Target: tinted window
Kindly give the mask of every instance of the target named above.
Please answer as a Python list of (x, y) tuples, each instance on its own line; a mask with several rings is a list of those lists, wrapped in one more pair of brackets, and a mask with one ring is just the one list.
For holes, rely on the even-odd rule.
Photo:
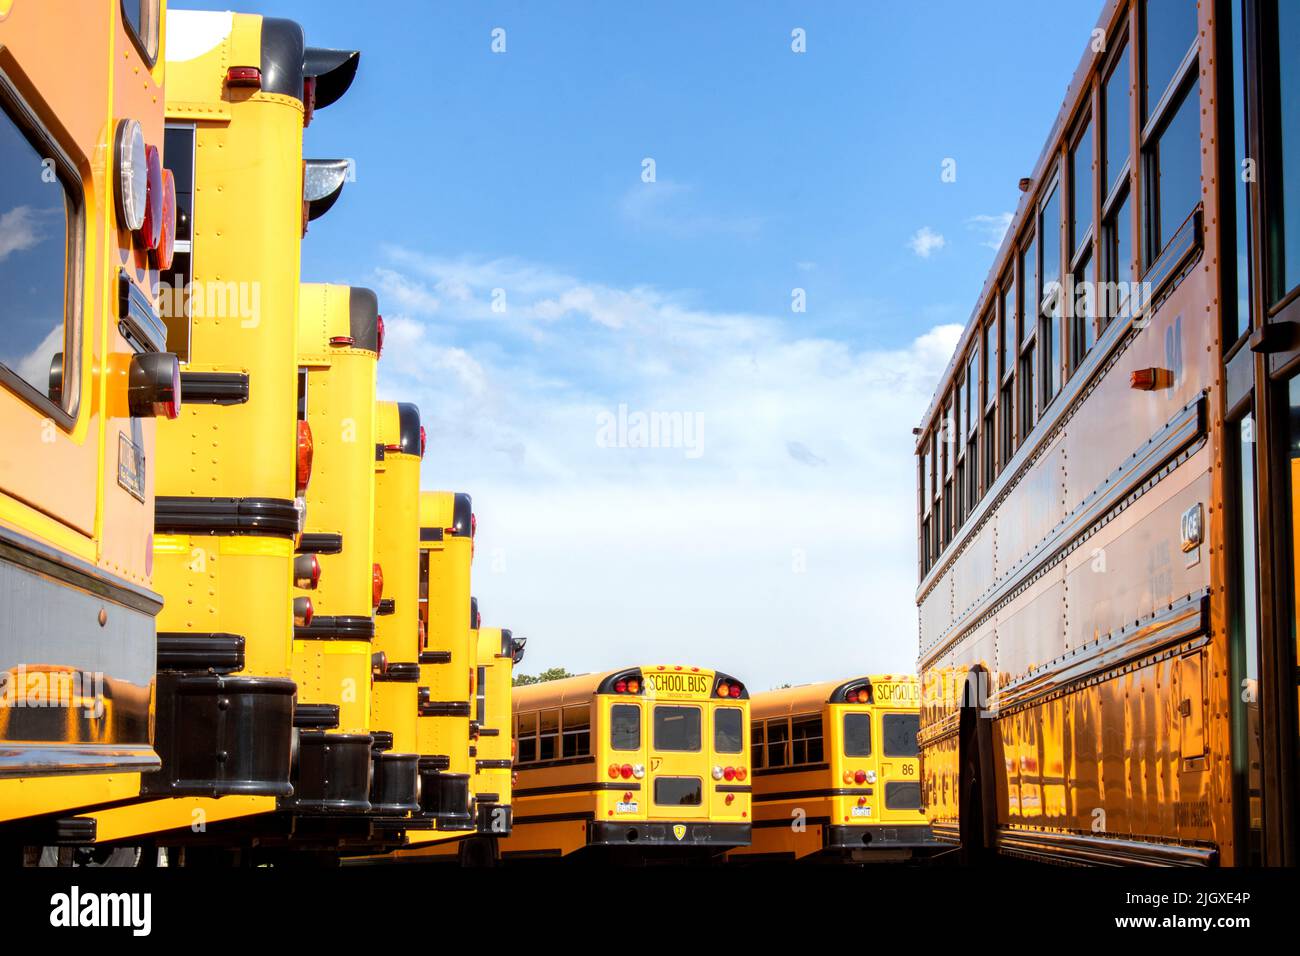
[(1029, 244), (1022, 249), (1021, 256), (1020, 314), (1022, 321), (1022, 340), (1026, 340), (1033, 334), (1036, 324), (1034, 319), (1038, 312), (1038, 297), (1036, 249), (1031, 234)]
[(1093, 208), (1093, 183), (1092, 128), (1089, 122), (1077, 143), (1071, 156), (1071, 200), (1072, 220), (1070, 251), (1071, 257), (1078, 252), (1081, 243), (1092, 224)]
[(658, 705), (653, 708), (653, 746), (656, 751), (698, 752), (701, 748), (701, 708), (690, 706), (680, 706)]
[(562, 752), (564, 757), (584, 756), (590, 754), (590, 709), (588, 705), (565, 707), (563, 714), (563, 745)]
[(882, 724), (884, 755), (892, 757), (915, 757), (919, 753), (917, 739), (919, 728), (919, 714), (886, 714), (883, 718)]
[(1154, 261), (1199, 201), (1201, 193), (1201, 155), (1199, 121), (1199, 84), (1194, 84), (1187, 92), (1172, 119), (1157, 138), (1153, 153), (1154, 190), (1156, 203), (1153, 243), (1148, 261)]
[(539, 721), (538, 760), (552, 760), (558, 756), (559, 717), (560, 715), (558, 710), (541, 711), (538, 716)]
[(1175, 73), (1195, 39), (1197, 30), (1197, 0), (1145, 0), (1143, 40), (1144, 64), (1144, 119), (1148, 117), (1174, 78)]
[(999, 350), (998, 333), (995, 312), (991, 312), (987, 319), (984, 334), (986, 365), (985, 379), (986, 383), (986, 402), (992, 401), (996, 394), (996, 384), (999, 379)]
[(789, 722), (784, 719), (774, 719), (767, 722), (766, 732), (767, 736), (767, 756), (766, 767), (780, 767), (788, 764), (788, 750)]
[(792, 721), (791, 747), (793, 764), (809, 764), (821, 762), (824, 758), (822, 721), (820, 715), (795, 716)]
[(920, 810), (922, 805), (920, 786), (917, 782), (887, 782), (885, 789), (885, 804), (887, 808), (898, 810)]
[(1003, 351), (1002, 367), (1005, 372), (1013, 369), (1017, 343), (1014, 282), (1012, 276), (1007, 276), (1003, 294)]
[(1270, 235), (1273, 246), (1273, 301), (1280, 299), (1300, 283), (1300, 4), (1287, 0), (1278, 4), (1277, 54), (1278, 60), (1278, 160), (1269, 169), (1270, 181), (1280, 180), (1280, 188), (1271, 188), (1270, 207), (1277, 206)]
[(640, 710), (639, 705), (629, 704), (614, 704), (610, 711), (610, 745), (612, 749), (624, 751), (639, 750), (641, 745), (640, 736), (641, 731)]
[(516, 721), (517, 759), (522, 763), (535, 761), (537, 757), (537, 741), (536, 737), (537, 725), (537, 713), (519, 714)]
[(654, 784), (654, 803), (663, 806), (699, 806), (702, 801), (702, 786), (701, 779), (696, 777), (658, 777)]
[(1054, 188), (1042, 208), (1040, 234), (1042, 251), (1041, 296), (1046, 296), (1052, 293), (1054, 285), (1058, 283), (1061, 275), (1060, 256), (1060, 191)]
[(1103, 248), (1105, 273), (1103, 277), (1108, 284), (1105, 290), (1105, 299), (1099, 304), (1107, 320), (1116, 316), (1125, 315), (1128, 309), (1129, 285), (1133, 280), (1131, 229), (1128, 197), (1124, 196), (1107, 222), (1103, 238)]
[(764, 766), (764, 749), (765, 741), (763, 721), (755, 721), (751, 726), (751, 763), (756, 769)]
[(1131, 112), (1129, 92), (1130, 73), (1129, 52), (1126, 45), (1118, 58), (1106, 82), (1104, 90), (1104, 166), (1103, 179), (1107, 196), (1114, 186), (1130, 154), (1130, 120)]
[(871, 755), (871, 715), (867, 713), (847, 713), (844, 717), (844, 755), (851, 757), (863, 757)]
[(714, 715), (715, 743), (713, 748), (720, 753), (740, 753), (743, 749), (743, 727), (744, 721), (741, 709), (732, 707), (715, 708)]
[(69, 220), (76, 201), (58, 176), (51, 178), (43, 164), (46, 153), (34, 145), (6, 112), (0, 113), (0, 218), (0, 307), (5, 335), (0, 339), (0, 363), (45, 397), (65, 406), (71, 396), (60, 391), (61, 381), (71, 381), (71, 374), (65, 374), (65, 308), (69, 298), (66, 283), (76, 282), (77, 265), (69, 260)]

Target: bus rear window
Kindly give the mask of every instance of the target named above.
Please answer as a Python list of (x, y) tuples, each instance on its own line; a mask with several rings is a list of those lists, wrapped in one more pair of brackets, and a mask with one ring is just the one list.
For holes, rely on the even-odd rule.
[(865, 757), (871, 755), (871, 713), (845, 713), (844, 718), (844, 755), (851, 757)]
[(887, 809), (902, 810), (921, 810), (921, 792), (919, 782), (887, 782), (885, 790), (885, 804)]
[(884, 752), (887, 757), (915, 757), (919, 754), (917, 739), (919, 728), (919, 714), (886, 714), (883, 719)]
[(659, 777), (654, 782), (654, 803), (661, 806), (699, 806), (702, 802), (702, 788), (701, 779), (697, 777)]
[(654, 707), (653, 724), (653, 748), (660, 751), (699, 752), (701, 748), (701, 712), (699, 707), (661, 705)]
[(610, 716), (610, 745), (612, 749), (623, 751), (639, 750), (641, 745), (640, 736), (641, 731), (640, 706), (633, 704), (616, 704), (611, 707)]
[(740, 708), (730, 707), (719, 707), (714, 712), (715, 742), (714, 747), (717, 753), (741, 753), (743, 749), (743, 715)]

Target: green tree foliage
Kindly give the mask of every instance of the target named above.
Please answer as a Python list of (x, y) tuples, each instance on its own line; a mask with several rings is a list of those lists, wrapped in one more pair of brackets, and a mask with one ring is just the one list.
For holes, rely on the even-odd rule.
[(518, 674), (513, 677), (513, 686), (519, 686), (531, 685), (576, 676), (562, 667), (554, 667), (542, 671), (539, 675)]

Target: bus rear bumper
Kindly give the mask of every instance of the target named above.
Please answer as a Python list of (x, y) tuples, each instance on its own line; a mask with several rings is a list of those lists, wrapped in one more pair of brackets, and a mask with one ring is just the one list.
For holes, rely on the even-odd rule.
[(850, 850), (871, 849), (925, 849), (936, 850), (947, 846), (935, 837), (927, 824), (912, 825), (828, 826), (824, 828), (824, 846), (828, 849)]
[(751, 824), (654, 821), (632, 821), (616, 823), (591, 821), (588, 826), (588, 843), (592, 845), (611, 846), (647, 845), (654, 846), (707, 846), (720, 847), (747, 846), (751, 841)]

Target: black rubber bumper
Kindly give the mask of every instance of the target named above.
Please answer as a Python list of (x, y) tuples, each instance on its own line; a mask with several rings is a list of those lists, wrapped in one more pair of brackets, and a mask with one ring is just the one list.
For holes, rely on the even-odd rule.
[(726, 824), (691, 822), (647, 821), (616, 823), (591, 821), (588, 825), (588, 842), (593, 845), (616, 846), (646, 845), (653, 846), (713, 846), (717, 847), (746, 846), (751, 843), (751, 826), (747, 824)]
[(428, 762), (423, 762), (419, 772), (420, 780), (420, 808), (423, 813), (433, 818), (437, 830), (460, 831), (476, 831), (476, 822), (471, 805), (469, 774), (429, 769)]
[(297, 759), (294, 767), (292, 796), (280, 801), (281, 808), (305, 813), (368, 812), (371, 808), (370, 800), (373, 738), (368, 734), (344, 734), (315, 730), (300, 730)]
[(827, 826), (823, 828), (824, 846), (828, 849), (860, 849), (869, 848), (892, 849), (914, 848), (921, 849), (937, 849), (943, 846), (926, 824), (892, 826)]
[(231, 795), (286, 796), (292, 792), (291, 769), (295, 683), (290, 679), (165, 672), (157, 673), (156, 695), (155, 748), (163, 762), (159, 772), (142, 775), (142, 793), (149, 795), (217, 797)]
[(395, 753), (386, 750), (373, 752), (373, 777), (370, 798), (372, 810), (379, 813), (401, 813), (416, 812), (420, 811), (419, 794), (418, 754), (408, 753)]

